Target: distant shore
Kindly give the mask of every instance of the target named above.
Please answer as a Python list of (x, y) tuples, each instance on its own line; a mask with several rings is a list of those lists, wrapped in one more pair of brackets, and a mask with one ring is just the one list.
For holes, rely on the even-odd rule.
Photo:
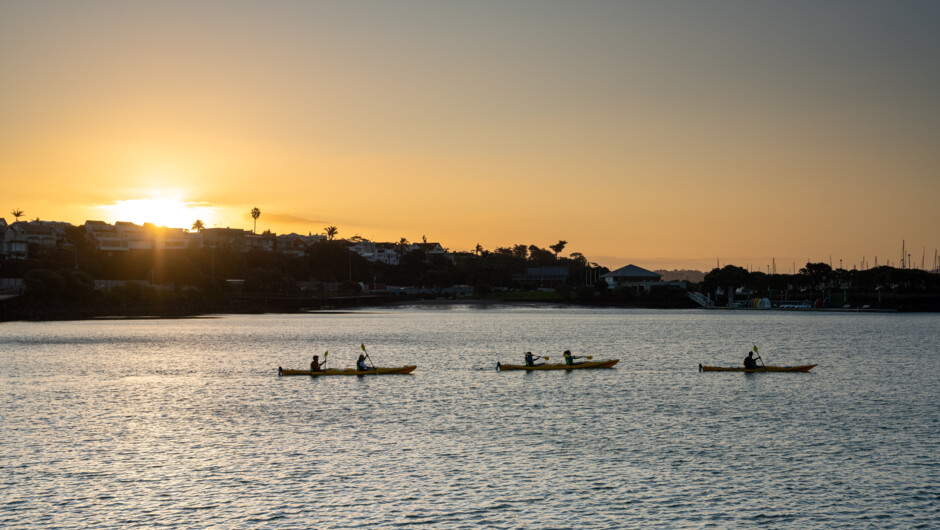
[(34, 300), (18, 297), (0, 302), (0, 321), (57, 321), (111, 319), (115, 320), (152, 319), (212, 318), (228, 314), (290, 314), (347, 312), (373, 309), (418, 307), (439, 308), (466, 306), (476, 309), (499, 308), (573, 308), (674, 309), (695, 309), (706, 311), (789, 312), (819, 314), (844, 313), (930, 313), (931, 309), (861, 308), (779, 308), (718, 307), (704, 308), (692, 305), (650, 307), (641, 305), (583, 303), (559, 298), (520, 299), (508, 298), (435, 298), (365, 297), (325, 298), (314, 306), (291, 305), (275, 299), (243, 300), (165, 300), (159, 303), (130, 303), (118, 304), (95, 302)]

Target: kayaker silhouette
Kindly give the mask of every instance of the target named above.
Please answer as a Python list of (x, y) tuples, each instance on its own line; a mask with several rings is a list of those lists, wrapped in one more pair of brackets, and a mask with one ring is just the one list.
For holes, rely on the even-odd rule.
[(573, 362), (577, 359), (584, 358), (584, 356), (573, 356), (570, 350), (566, 350), (563, 355), (565, 362), (569, 365), (581, 364), (584, 362)]
[(374, 369), (366, 364), (365, 356), (364, 354), (360, 354), (357, 363), (357, 370), (362, 371), (366, 371)]
[(753, 351), (749, 351), (747, 357), (744, 359), (743, 364), (746, 369), (754, 369), (758, 368), (756, 360), (753, 357)]
[[(525, 359), (525, 365), (528, 366), (536, 366), (535, 362), (534, 361), (543, 357), (539, 356), (533, 356), (532, 352), (526, 352), (524, 357)], [(541, 364), (545, 364), (543, 363), (538, 363)]]
[(310, 370), (315, 372), (316, 371), (320, 371), (323, 369), (322, 368), (319, 361), (319, 356), (317, 355), (313, 355), (312, 360), (310, 366)]

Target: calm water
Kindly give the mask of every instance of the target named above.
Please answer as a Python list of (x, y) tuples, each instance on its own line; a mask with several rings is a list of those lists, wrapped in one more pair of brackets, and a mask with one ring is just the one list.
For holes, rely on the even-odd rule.
[[(459, 306), (446, 309), (416, 308), (340, 314), (233, 316), (202, 319), (0, 324), (0, 527), (152, 527), (367, 528), (400, 526), (536, 528), (701, 527), (937, 527), (940, 523), (940, 315), (916, 315), (495, 308), (481, 309)], [(378, 365), (418, 364), (412, 375), (356, 378), (276, 377), (276, 366), (304, 368), (312, 355), (328, 349), (332, 367), (352, 366), (362, 341)], [(525, 350), (560, 358), (562, 350), (621, 360), (615, 370), (523, 373), (493, 371), (497, 360), (518, 362)], [(698, 363), (737, 365), (754, 343), (770, 365), (819, 364), (810, 374), (698, 373)]]

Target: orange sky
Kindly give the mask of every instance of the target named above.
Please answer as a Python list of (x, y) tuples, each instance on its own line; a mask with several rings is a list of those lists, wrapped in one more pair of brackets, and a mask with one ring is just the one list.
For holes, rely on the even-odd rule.
[(937, 202), (940, 195), (940, 4), (932, 2), (671, 2), (215, 2), (86, 2), (0, 2), (0, 216), (21, 208), (26, 217), (82, 223), (87, 219), (150, 221), (189, 228), (198, 217), (208, 226), (252, 227), (249, 209), (261, 208), (258, 230), (307, 233), (335, 224), (341, 236), (438, 241), (452, 250), (569, 241), (566, 249), (612, 268), (631, 262), (649, 268), (712, 268), (717, 261), (765, 270), (773, 257), (781, 273), (810, 261), (898, 263), (903, 239), (917, 265), (925, 252), (928, 268), (940, 243)]

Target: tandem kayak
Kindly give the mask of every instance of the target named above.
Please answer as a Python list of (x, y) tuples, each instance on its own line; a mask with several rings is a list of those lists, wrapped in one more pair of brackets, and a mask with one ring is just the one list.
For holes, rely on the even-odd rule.
[(699, 365), (699, 372), (710, 371), (733, 372), (745, 372), (749, 373), (758, 372), (808, 372), (813, 368), (817, 366), (815, 363), (811, 365), (793, 366), (763, 366), (751, 369), (740, 367), (727, 367), (707, 366)]
[(408, 374), (414, 370), (417, 366), (413, 366), (391, 367), (378, 367), (374, 369), (362, 371), (354, 369), (328, 369), (321, 371), (284, 369), (278, 366), (278, 376), (347, 376), (370, 375), (403, 374)]
[(610, 368), (620, 361), (618, 359), (595, 361), (589, 361), (570, 365), (563, 363), (543, 364), (532, 366), (507, 364), (497, 363), (497, 370), (501, 371), (512, 370), (522, 370), (526, 371), (545, 370), (564, 370), (589, 369)]

